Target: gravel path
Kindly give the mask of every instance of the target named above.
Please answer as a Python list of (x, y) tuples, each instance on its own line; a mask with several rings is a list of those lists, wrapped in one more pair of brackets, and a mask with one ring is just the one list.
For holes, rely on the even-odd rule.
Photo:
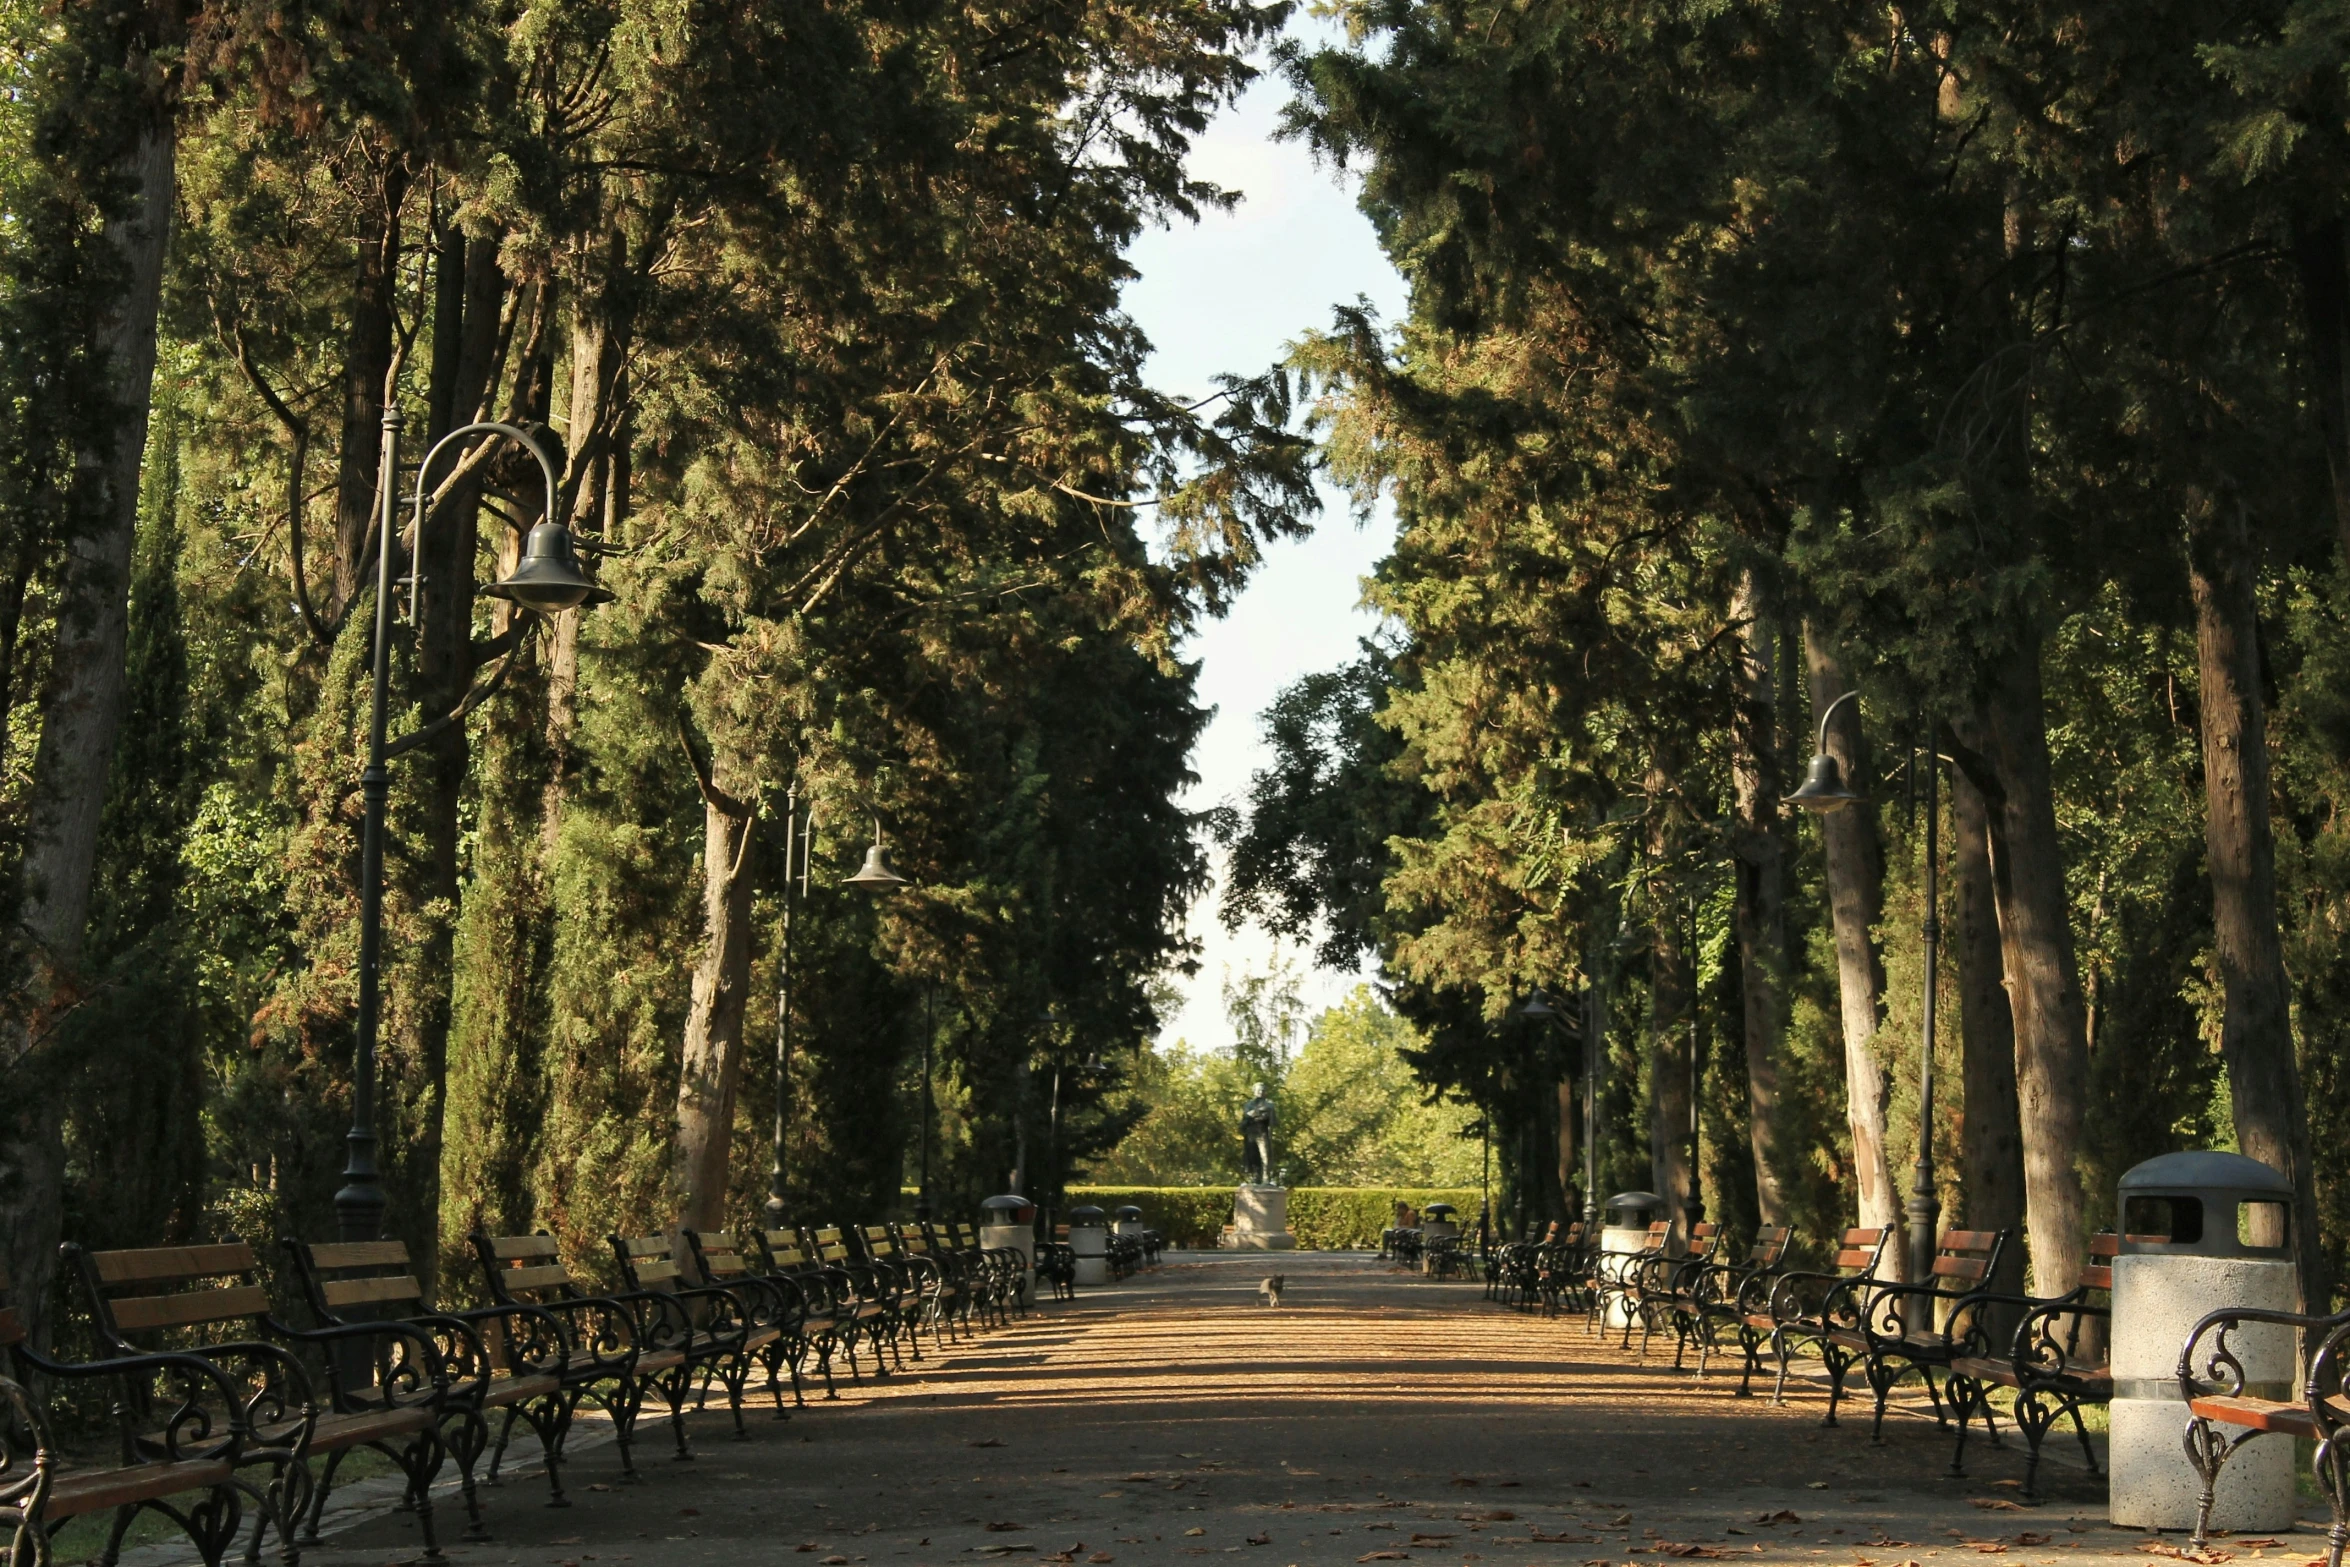
[[(1807, 1383), (1782, 1408), (1729, 1396), (1736, 1381), (1635, 1363), (1567, 1321), (1547, 1322), (1485, 1303), (1480, 1286), (1430, 1283), (1358, 1254), (1228, 1255), (1172, 1254), (1164, 1267), (940, 1352), (886, 1381), (867, 1380), (782, 1422), (760, 1417), (740, 1443), (718, 1413), (695, 1417), (696, 1461), (670, 1461), (665, 1434), (648, 1430), (639, 1447), (644, 1483), (619, 1487), (609, 1445), (583, 1448), (568, 1470), (577, 1506), (550, 1511), (527, 1475), (488, 1495), (493, 1544), (451, 1544), (451, 1559), (475, 1567), (721, 1567), (741, 1563), (1191, 1562), (1230, 1555), (1254, 1567), (1394, 1560), (1628, 1567), (1655, 1556), (1847, 1567), (1954, 1567), (1977, 1555), (2007, 1555), (2015, 1567), (2107, 1567), (2180, 1545), (2104, 1525), (2102, 1485), (2074, 1464), (2050, 1466), (2044, 1506), (2019, 1507), (2020, 1452), (1978, 1450), (1968, 1480), (1945, 1479), (1949, 1440), (1914, 1415), (1891, 1420), (1881, 1449), (1860, 1424), (1822, 1429), (1823, 1394)], [(414, 1557), (413, 1525), (375, 1506), (304, 1556), (321, 1567), (371, 1567)], [(2270, 1543), (2227, 1541), (2229, 1555), (2300, 1564), (2322, 1557), (2322, 1538), (2307, 1525)], [(1256, 1283), (1276, 1267), (1289, 1279), (1280, 1310), (1259, 1304)], [(448, 1536), (463, 1522), (453, 1496), (438, 1511)]]

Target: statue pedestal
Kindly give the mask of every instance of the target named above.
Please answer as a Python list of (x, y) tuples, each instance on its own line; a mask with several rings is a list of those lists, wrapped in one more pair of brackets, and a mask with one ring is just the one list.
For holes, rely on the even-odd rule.
[(1283, 1250), (1296, 1248), (1295, 1238), (1288, 1230), (1286, 1220), (1288, 1188), (1250, 1184), (1235, 1189), (1234, 1222), (1224, 1233), (1223, 1240), (1226, 1248), (1245, 1250)]

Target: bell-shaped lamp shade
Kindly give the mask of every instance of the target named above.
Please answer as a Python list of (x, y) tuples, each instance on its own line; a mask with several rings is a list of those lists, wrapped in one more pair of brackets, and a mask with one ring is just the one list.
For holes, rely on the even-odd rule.
[(580, 568), (570, 531), (559, 522), (547, 521), (533, 527), (526, 539), (524, 555), (512, 573), (486, 590), (490, 595), (507, 599), (540, 614), (552, 614), (577, 606), (609, 602), (615, 595), (588, 578)]
[(1821, 815), (1829, 814), (1866, 798), (1848, 787), (1843, 780), (1838, 762), (1832, 755), (1823, 752), (1813, 757), (1802, 785), (1784, 802)]
[(891, 890), (907, 884), (907, 879), (895, 871), (888, 861), (886, 850), (877, 835), (875, 841), (870, 845), (861, 868), (846, 880), (846, 884), (877, 892)]
[(1538, 1022), (1556, 1019), (1562, 1015), (1551, 1003), (1546, 993), (1540, 987), (1534, 987), (1527, 998), (1514, 1009), (1519, 1017)]

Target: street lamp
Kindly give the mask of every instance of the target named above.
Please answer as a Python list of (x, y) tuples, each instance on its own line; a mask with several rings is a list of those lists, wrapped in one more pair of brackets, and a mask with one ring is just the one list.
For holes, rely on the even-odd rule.
[[(1925, 859), (1924, 876), (1922, 1035), (1917, 1152), (1913, 1167), (1913, 1189), (1905, 1208), (1909, 1229), (1909, 1275), (1913, 1282), (1931, 1283), (1940, 1214), (1934, 1162), (1933, 1128), (1938, 946), (1938, 789), (1940, 757), (1929, 730), (1927, 738)], [(1857, 701), (1857, 689), (1838, 697), (1821, 715), (1817, 750), (1803, 786), (1785, 802), (1824, 816), (1864, 798), (1844, 785), (1837, 762), (1826, 752), (1828, 721), (1845, 702)], [(1921, 1315), (1933, 1309), (1930, 1296), (1913, 1297), (1912, 1312)], [(1922, 1331), (1932, 1324), (1918, 1319), (1909, 1325)]]
[[(361, 782), (363, 802), (359, 975), (354, 1068), (353, 1122), (347, 1137), (347, 1163), (334, 1202), (340, 1236), (346, 1242), (378, 1239), (387, 1205), (377, 1166), (374, 1118), (380, 1001), (383, 847), (389, 787), (388, 762), (455, 725), (498, 688), (520, 651), (519, 639), (489, 681), (469, 692), (457, 707), (394, 743), (387, 743), (390, 647), (400, 416), (396, 401), (389, 398), (383, 415), (376, 598), (372, 653), (368, 758)], [(523, 557), (514, 570), (486, 590), (536, 615), (550, 616), (566, 609), (609, 601), (614, 596), (581, 572), (570, 531), (560, 520), (558, 479), (552, 458), (526, 430), (504, 422), (479, 422), (454, 430), (432, 445), (418, 469), (412, 504), (411, 552), (421, 560), (428, 479), (435, 458), (451, 444), (479, 434), (510, 440), (531, 454), (541, 468), (545, 487), (544, 517), (527, 535)]]
[[(794, 782), (787, 797), (786, 853), (783, 877), (782, 946), (779, 978), (776, 1092), (769, 1196), (763, 1206), (771, 1228), (783, 1228), (786, 1218), (786, 1156), (789, 1110), (789, 1086), (793, 881), (796, 873), (800, 902), (807, 898), (816, 820), (812, 806), (803, 828), (798, 807), (798, 785)], [(878, 894), (908, 884), (889, 864), (881, 839), (880, 821), (876, 816), (874, 837), (859, 871), (843, 882)]]

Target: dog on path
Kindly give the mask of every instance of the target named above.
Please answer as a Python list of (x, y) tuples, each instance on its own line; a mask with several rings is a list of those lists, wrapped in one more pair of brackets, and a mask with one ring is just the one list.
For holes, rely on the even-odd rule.
[(1265, 1278), (1260, 1285), (1260, 1294), (1266, 1307), (1279, 1307), (1285, 1283), (1285, 1275), (1276, 1274)]

